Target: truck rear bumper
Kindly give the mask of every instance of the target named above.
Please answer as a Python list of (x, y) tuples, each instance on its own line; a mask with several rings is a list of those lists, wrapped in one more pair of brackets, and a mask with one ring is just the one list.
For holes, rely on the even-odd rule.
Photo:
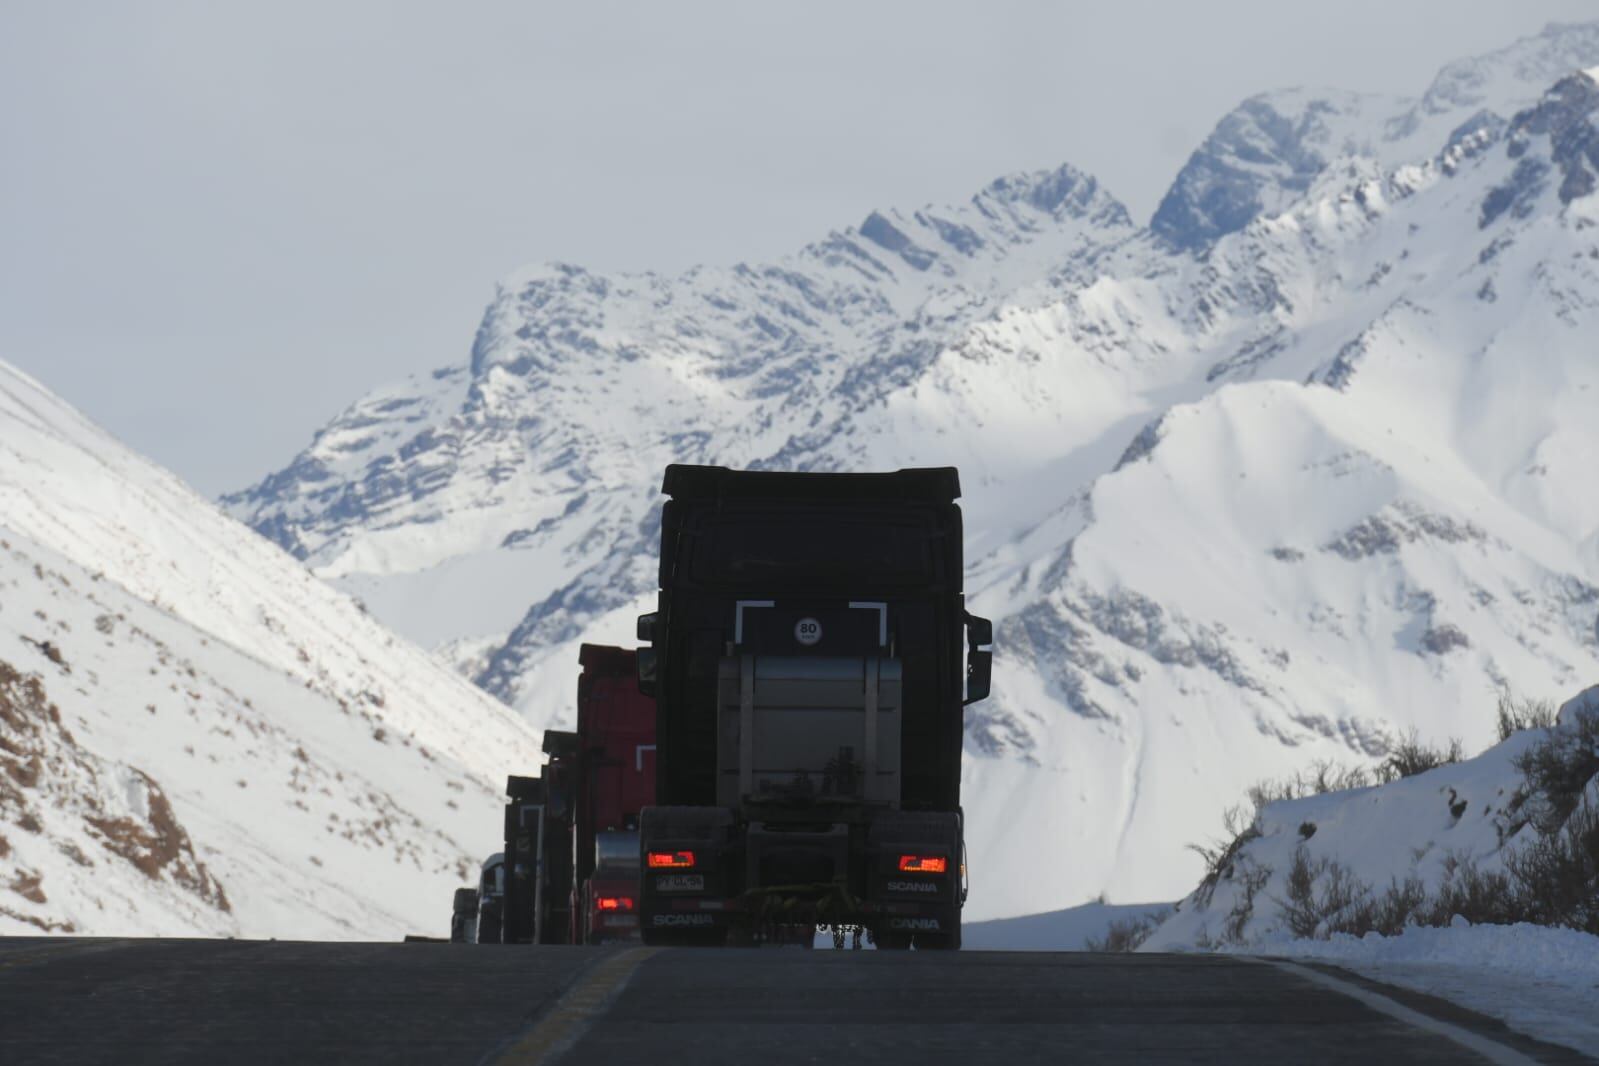
[[(869, 924), (878, 919), (888, 917), (932, 917), (947, 916), (954, 909), (950, 904), (915, 901), (854, 901), (843, 914), (819, 901), (800, 899), (784, 900), (782, 915), (784, 921), (816, 923), (837, 921), (841, 924)], [(733, 923), (766, 913), (759, 904), (742, 899), (680, 898), (656, 902), (655, 917), (665, 914), (702, 914), (712, 916), (710, 921), (702, 924)]]
[[(958, 930), (961, 920), (959, 813), (867, 811), (860, 822), (744, 822), (724, 808), (646, 808), (642, 836), (645, 857), (639, 909), (644, 935), (743, 928), (756, 930), (798, 925), (856, 925), (887, 932), (942, 932)], [(650, 865), (657, 853), (664, 860), (658, 869)]]

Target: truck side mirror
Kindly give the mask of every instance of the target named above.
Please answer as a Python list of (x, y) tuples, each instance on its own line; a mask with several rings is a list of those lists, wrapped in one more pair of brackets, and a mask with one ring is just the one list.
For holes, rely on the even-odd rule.
[(992, 653), (988, 651), (973, 650), (969, 652), (966, 686), (966, 696), (962, 705), (977, 702), (984, 699), (989, 695), (991, 684)]
[(639, 691), (644, 695), (652, 697), (656, 696), (657, 678), (657, 658), (655, 650), (651, 647), (640, 647), (636, 653), (636, 659)]
[(636, 636), (638, 641), (643, 644), (653, 644), (655, 640), (655, 630), (659, 612), (652, 612), (638, 616), (636, 627)]
[(967, 642), (969, 647), (966, 676), (966, 695), (962, 705), (970, 704), (984, 699), (990, 694), (992, 669), (992, 651), (982, 650), (993, 643), (991, 620), (966, 613), (964, 617), (967, 631)]

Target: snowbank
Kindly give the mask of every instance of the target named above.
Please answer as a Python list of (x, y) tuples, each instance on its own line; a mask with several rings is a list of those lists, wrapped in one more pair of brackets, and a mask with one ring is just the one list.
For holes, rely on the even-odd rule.
[(1172, 910), (1170, 903), (1116, 904), (1094, 902), (1063, 910), (966, 924), (963, 930), (963, 950), (1025, 951), (1083, 951), (1090, 941), (1103, 942), (1111, 932), (1112, 925), (1135, 923), (1147, 918), (1157, 921)]
[(1394, 938), (1370, 933), (1362, 939), (1338, 934), (1325, 941), (1270, 937), (1248, 950), (1252, 953), (1327, 961), (1384, 982), (1445, 998), (1500, 1020), (1521, 1033), (1599, 1055), (1599, 937), (1573, 930), (1522, 924), (1506, 926), (1460, 924), (1445, 928), (1410, 928)]

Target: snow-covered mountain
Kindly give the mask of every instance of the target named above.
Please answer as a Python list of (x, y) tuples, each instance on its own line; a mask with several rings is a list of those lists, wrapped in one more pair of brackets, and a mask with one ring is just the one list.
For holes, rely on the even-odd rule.
[(1599, 23), (1551, 25), (1543, 33), (1483, 57), (1463, 59), (1443, 67), (1421, 99), (1409, 99), (1342, 91), (1282, 90), (1255, 95), (1228, 114), (1184, 166), (1154, 214), (1149, 228), (1170, 247), (1191, 251), (1206, 249), (1220, 237), (1241, 230), (1258, 216), (1279, 214), (1300, 198), (1328, 165), (1343, 156), (1374, 158), (1385, 169), (1426, 158), (1457, 133), (1502, 123), (1567, 74), (1591, 66), (1599, 52)]
[(537, 764), (538, 736), (523, 720), (363, 614), (356, 605), (155, 466), (135, 456), (25, 376), (0, 362), (0, 932), (392, 938), (407, 932), (443, 932), (449, 893), (495, 845), (503, 775)]
[(540, 725), (566, 715), (578, 639), (626, 642), (652, 591), (660, 470), (671, 461), (792, 469), (875, 469), (954, 463), (964, 474), (970, 596), (999, 626), (995, 697), (970, 709), (966, 782), (976, 917), (1052, 909), (1107, 893), (1117, 900), (1175, 898), (1198, 876), (1182, 844), (1212, 835), (1219, 812), (1253, 779), (1286, 773), (1315, 758), (1378, 757), (1407, 730), (1484, 742), (1500, 687), (1543, 696), (1599, 676), (1599, 505), (1585, 488), (1599, 460), (1599, 370), (1590, 339), (1599, 327), (1599, 199), (1591, 194), (1596, 85), (1577, 68), (1599, 64), (1599, 25), (1564, 26), (1446, 70), (1417, 101), (1295, 91), (1250, 100), (1197, 151), (1149, 228), (1137, 228), (1107, 192), (1073, 169), (1000, 180), (960, 207), (877, 213), (780, 263), (661, 276), (599, 276), (568, 265), (537, 268), (507, 281), (486, 315), (468, 363), (376, 392), (338, 417), (291, 466), (227, 502), (241, 516)]

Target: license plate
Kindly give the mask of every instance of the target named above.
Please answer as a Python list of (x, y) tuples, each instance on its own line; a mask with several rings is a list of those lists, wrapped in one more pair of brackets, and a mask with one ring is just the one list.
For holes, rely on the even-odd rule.
[(607, 928), (620, 927), (635, 927), (637, 923), (637, 916), (627, 915), (620, 915), (611, 914), (603, 916), (602, 925)]
[(656, 877), (656, 890), (663, 892), (692, 891), (704, 891), (704, 874), (677, 874), (675, 875), (661, 875)]

